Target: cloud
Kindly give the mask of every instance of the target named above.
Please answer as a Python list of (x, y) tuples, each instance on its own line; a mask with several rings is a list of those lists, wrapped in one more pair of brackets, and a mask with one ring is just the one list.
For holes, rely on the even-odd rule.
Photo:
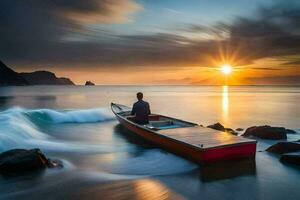
[(296, 59), (298, 60), (294, 59), (291, 59), (293, 60), (284, 63), (283, 65), (292, 66), (300, 66), (300, 58)]
[(131, 0), (113, 0), (115, 1), (107, 0), (84, 0), (86, 1), (78, 0), (52, 0), (51, 3), (54, 9), (56, 9), (59, 14), (72, 20), (75, 20), (79, 22), (88, 23), (94, 22), (101, 23), (120, 23), (128, 20), (128, 14), (135, 12), (141, 8), (140, 5)]
[[(132, 13), (136, 12), (141, 6), (132, 0), (115, 0), (113, 1), (107, 0), (30, 0), (1, 0), (0, 3), (1, 10), (0, 15), (0, 52), (3, 57), (12, 60), (21, 61), (31, 60), (33, 64), (36, 61), (42, 61), (47, 62), (57, 55), (60, 55), (67, 51), (68, 55), (79, 56), (71, 52), (78, 53), (77, 48), (81, 48), (81, 44), (77, 45), (73, 43), (66, 42), (64, 38), (73, 34), (85, 34), (90, 31), (85, 28), (91, 23), (100, 23), (104, 24), (111, 23), (121, 23), (127, 21)], [(82, 51), (93, 49), (93, 45)], [(66, 58), (69, 59), (67, 54)], [(88, 46), (89, 44), (83, 45)]]
[(250, 69), (259, 70), (268, 71), (276, 71), (285, 70), (283, 68), (279, 68), (265, 67), (251, 67), (246, 69)]
[(287, 0), (285, 1), (275, 1), (273, 5), (266, 7), (261, 7), (250, 17), (236, 17), (232, 23), (225, 23), (219, 22), (212, 26), (193, 24), (189, 26), (186, 30), (194, 33), (210, 35), (215, 40), (211, 40), (212, 43), (217, 42), (219, 43), (218, 47), (222, 52), (224, 57), (230, 57), (232, 55), (238, 59), (243, 59), (242, 64), (250, 64), (255, 60), (263, 58), (274, 57), (289, 56), (293, 55), (299, 57), (300, 51), (300, 2), (293, 0)]
[(277, 85), (300, 85), (300, 75), (296, 75), (292, 76), (280, 76), (262, 77), (256, 77), (246, 78), (246, 81), (251, 84), (266, 85), (270, 84)]
[[(0, 6), (6, 11), (0, 13), (0, 53), (6, 59), (18, 63), (30, 65), (61, 65), (74, 67), (91, 66), (111, 67), (150, 66), (170, 66), (174, 67), (189, 66), (211, 66), (213, 58), (219, 59), (232, 56), (236, 63), (240, 65), (250, 64), (254, 61), (261, 58), (288, 56), (293, 55), (297, 57), (300, 53), (300, 3), (291, 0), (281, 1), (269, 7), (262, 7), (251, 17), (238, 17), (231, 24), (221, 22), (211, 26), (196, 24), (190, 25), (178, 32), (126, 35), (97, 28), (87, 27), (92, 24), (122, 23), (127, 21), (131, 15), (142, 7), (133, 0), (42, 0), (29, 0), (25, 1), (13, 0), (0, 0)], [(206, 40), (188, 37), (181, 32), (205, 34), (212, 36)], [(265, 68), (270, 71), (271, 66)], [(221, 50), (224, 55), (220, 55)]]
[(245, 55), (250, 54), (251, 59), (255, 59), (267, 57), (294, 55), (299, 54), (300, 50), (300, 28), (299, 24), (300, 18), (300, 3), (296, 1), (289, 0), (285, 1), (281, 1), (270, 7), (261, 7), (253, 18), (237, 18), (230, 27), (230, 36), (229, 41), (231, 45), (243, 44), (244, 48), (242, 54)]

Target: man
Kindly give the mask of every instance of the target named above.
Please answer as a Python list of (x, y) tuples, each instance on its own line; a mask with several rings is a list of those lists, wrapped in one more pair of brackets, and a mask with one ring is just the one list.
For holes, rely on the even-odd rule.
[(138, 101), (137, 102), (133, 104), (133, 109), (132, 107), (131, 115), (135, 115), (135, 122), (139, 124), (145, 124), (149, 123), (148, 117), (151, 112), (150, 109), (149, 103), (144, 101), (143, 100), (143, 93), (139, 92), (137, 93), (137, 97)]

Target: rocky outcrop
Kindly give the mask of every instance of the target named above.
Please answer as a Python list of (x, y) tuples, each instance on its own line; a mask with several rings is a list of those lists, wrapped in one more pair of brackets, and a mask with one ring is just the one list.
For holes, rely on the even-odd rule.
[(225, 131), (225, 127), (221, 124), (219, 122), (211, 125), (206, 126), (209, 128), (210, 128), (221, 131)]
[(0, 86), (20, 86), (27, 85), (29, 84), (26, 79), (19, 75), (20, 74), (7, 67), (4, 63), (0, 61)]
[(2, 62), (0, 60), (0, 86), (14, 86), (35, 85), (76, 85), (68, 78), (63, 78), (65, 77), (60, 78), (55, 75), (54, 73), (46, 71), (40, 71), (24, 73), (18, 73), (14, 71), (8, 67)]
[(48, 71), (37, 71), (33, 72), (25, 73), (20, 73), (20, 74), (23, 78), (27, 80), (27, 82), (31, 85), (75, 85), (70, 79), (62, 77), (63, 78), (55, 77), (57, 76), (53, 73)]
[(287, 137), (287, 130), (283, 127), (273, 127), (265, 125), (266, 126), (254, 126), (247, 129), (243, 135), (247, 137), (252, 136), (258, 137), (264, 139), (269, 139), (273, 140), (286, 139)]
[(296, 165), (300, 165), (300, 154), (285, 154), (281, 156), (280, 161), (283, 163), (293, 164)]
[(234, 135), (238, 135), (238, 133), (234, 131), (234, 130), (230, 128), (226, 128), (221, 124), (219, 122), (208, 126), (206, 127), (221, 131), (230, 133)]
[(49, 167), (63, 166), (57, 161), (54, 161), (47, 159), (45, 155), (38, 149), (24, 150), (26, 149), (13, 149), (0, 154), (0, 173), (2, 174), (13, 173), (18, 173), (16, 174), (27, 172), (39, 171)]
[(65, 77), (61, 77), (59, 78), (58, 79), (59, 85), (75, 85), (75, 83), (70, 79)]
[(266, 149), (266, 151), (278, 154), (290, 153), (291, 152), (300, 151), (300, 143), (296, 142), (278, 142), (278, 143), (273, 145), (270, 147)]
[(94, 83), (90, 81), (86, 81), (85, 86), (94, 86), (95, 84)]

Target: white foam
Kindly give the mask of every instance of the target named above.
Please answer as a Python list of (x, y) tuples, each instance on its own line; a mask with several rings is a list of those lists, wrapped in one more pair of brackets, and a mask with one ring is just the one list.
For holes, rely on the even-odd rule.
[(41, 120), (50, 123), (85, 123), (106, 121), (112, 119), (111, 114), (110, 116), (106, 109), (97, 109), (65, 111), (57, 111), (48, 109), (30, 110), (17, 107), (0, 112), (0, 152), (3, 151), (15, 148), (40, 148), (43, 150), (53, 151), (84, 152), (101, 152), (123, 151), (123, 146), (119, 147), (92, 145), (80, 143), (62, 141), (56, 140), (49, 135), (40, 130), (36, 123)]
[(35, 120), (39, 120), (46, 121), (53, 123), (90, 123), (106, 121), (114, 119), (114, 117), (112, 113), (107, 109), (103, 108), (95, 108), (97, 109), (76, 110), (69, 110), (59, 111), (47, 109), (32, 110), (26, 112), (29, 116)]
[(119, 161), (110, 165), (105, 166), (104, 169), (109, 171), (110, 173), (128, 175), (143, 175), (147, 176), (176, 174), (185, 172), (190, 171), (197, 168), (197, 165), (186, 160), (169, 153), (156, 149), (154, 150), (150, 150), (138, 156)]

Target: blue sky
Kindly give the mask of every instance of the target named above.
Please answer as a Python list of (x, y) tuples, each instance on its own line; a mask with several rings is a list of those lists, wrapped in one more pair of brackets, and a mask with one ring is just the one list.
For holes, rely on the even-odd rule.
[(275, 1), (273, 0), (236, 0), (232, 1), (224, 0), (139, 0), (138, 2), (142, 7), (142, 9), (132, 15), (130, 21), (123, 23), (104, 25), (92, 25), (92, 27), (98, 27), (98, 28), (112, 31), (118, 34), (132, 35), (139, 34), (150, 34), (160, 32), (172, 32), (177, 29), (184, 28), (184, 26), (198, 24), (209, 26), (219, 22), (226, 23), (230, 23), (237, 17), (247, 17), (253, 15), (258, 6), (265, 6)]

